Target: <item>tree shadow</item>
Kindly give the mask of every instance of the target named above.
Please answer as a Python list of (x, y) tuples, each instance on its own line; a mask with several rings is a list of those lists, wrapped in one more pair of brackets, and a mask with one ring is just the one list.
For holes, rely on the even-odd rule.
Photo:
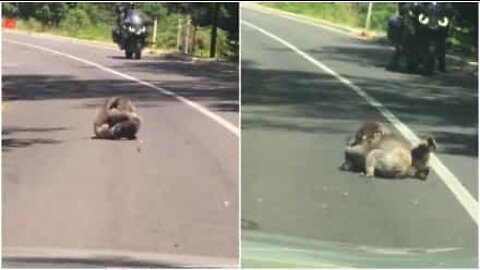
[[(24, 148), (29, 147), (35, 145), (54, 144), (58, 144), (63, 141), (51, 138), (43, 138), (42, 135), (45, 134), (55, 133), (61, 131), (67, 130), (70, 128), (62, 127), (53, 127), (37, 128), (21, 127), (3, 126), (2, 129), (2, 152), (8, 152), (16, 148)], [(34, 137), (32, 138), (24, 138), (26, 137)]]
[[(351, 131), (347, 128), (331, 130), (322, 126), (322, 122), (336, 120), (361, 124), (366, 121), (386, 121), (374, 108), (331, 75), (313, 72), (304, 72), (279, 69), (259, 69), (253, 61), (242, 61), (242, 129), (279, 129), (283, 131), (344, 133), (347, 137)], [(439, 152), (455, 155), (478, 156), (477, 142), (478, 130), (478, 94), (476, 90), (477, 78), (459, 71), (448, 78), (431, 79), (418, 76), (402, 76), (399, 80), (381, 76), (377, 78), (349, 74), (345, 76), (380, 102), (401, 120), (412, 128), (421, 137), (434, 136), (439, 144)]]
[(402, 56), (399, 69), (395, 71), (387, 70), (387, 66), (394, 54), (394, 50), (392, 46), (373, 42), (362, 42), (360, 43), (352, 43), (344, 45), (327, 46), (320, 49), (307, 50), (306, 52), (319, 59), (323, 59), (329, 61), (337, 61), (351, 63), (363, 67), (370, 67), (381, 68), (383, 72), (396, 73), (427, 80), (431, 79), (436, 80), (441, 80), (450, 77), (449, 74), (464, 75), (472, 76), (472, 68), (469, 68), (469, 72), (465, 72), (468, 68), (465, 64), (447, 57), (446, 60), (446, 73), (435, 70), (433, 76), (424, 76), (418, 73), (408, 73), (406, 66), (406, 60)]
[(2, 75), (3, 85), (2, 92), (4, 101), (29, 100), (77, 99), (103, 98), (118, 95), (123, 95), (137, 99), (156, 100), (162, 97), (155, 91), (149, 90), (132, 81), (124, 80), (79, 80), (71, 76), (57, 76), (35, 75)]
[(456, 155), (478, 156), (478, 132), (475, 134), (461, 134), (457, 133), (453, 134), (450, 132), (433, 132), (433, 137), (438, 141), (442, 142), (441, 148), (436, 151), (441, 152), (445, 152)]
[[(201, 78), (208, 79), (219, 82), (229, 82), (238, 83), (238, 65), (228, 62), (206, 61), (202, 61), (182, 60), (159, 56), (160, 57), (149, 57), (143, 60), (137, 61), (128, 61), (130, 65), (128, 68), (130, 72), (138, 72), (167, 74), (187, 76), (193, 78)], [(112, 69), (121, 69), (125, 66), (116, 66)]]
[(62, 127), (55, 127), (35, 128), (17, 127), (13, 127), (5, 126), (2, 129), (2, 136), (8, 136), (13, 134), (14, 133), (37, 133), (52, 132), (59, 131), (68, 130), (68, 128)]
[[(176, 100), (158, 91), (129, 80), (80, 80), (71, 76), (22, 75), (3, 75), (3, 85), (2, 92), (4, 101), (29, 100), (87, 99), (96, 98), (105, 98), (117, 95), (127, 96), (133, 100), (138, 107), (149, 107), (160, 106), (162, 102), (170, 102)], [(159, 81), (150, 81), (150, 83), (157, 85), (184, 97), (188, 99), (200, 102), (204, 102), (208, 108), (218, 111), (229, 111), (238, 112), (238, 81), (235, 83), (237, 88), (225, 86), (217, 81), (213, 80), (209, 82), (205, 78), (206, 82), (202, 83), (201, 81), (193, 83), (180, 80), (166, 83)], [(91, 103), (84, 105), (94, 107), (99, 106), (99, 103)]]
[[(239, 84), (238, 85), (239, 76), (238, 65), (230, 62), (204, 61), (199, 61), (172, 59), (167, 55), (163, 56), (149, 57), (144, 60), (138, 61), (129, 61), (128, 72), (139, 72), (157, 77), (157, 81), (152, 82), (161, 87), (179, 94), (196, 101), (205, 102), (214, 110), (225, 111), (238, 112)], [(121, 70), (125, 66), (119, 65), (116, 68)], [(222, 105), (226, 102), (231, 105)]]
[(93, 257), (84, 259), (80, 258), (57, 257), (51, 258), (21, 257), (10, 257), (2, 259), (5, 264), (12, 268), (66, 268), (64, 267), (73, 268), (106, 268), (110, 267), (131, 268), (176, 268), (176, 266), (171, 264), (165, 263), (166, 264), (144, 262), (138, 261), (134, 259), (130, 259), (126, 257), (112, 258)]
[(14, 148), (23, 148), (39, 144), (57, 144), (63, 142), (59, 140), (50, 139), (34, 138), (30, 139), (10, 138), (2, 138), (2, 152), (8, 152), (10, 151)]

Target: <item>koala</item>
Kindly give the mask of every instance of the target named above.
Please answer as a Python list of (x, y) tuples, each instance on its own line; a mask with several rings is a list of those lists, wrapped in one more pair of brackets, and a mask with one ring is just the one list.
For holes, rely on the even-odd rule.
[(352, 163), (355, 170), (362, 170), (367, 177), (372, 177), (375, 175), (387, 178), (407, 178), (405, 177), (417, 178), (421, 180), (426, 180), (430, 171), (428, 164), (431, 153), (436, 150), (437, 144), (433, 138), (428, 138), (426, 142), (423, 142), (416, 147), (412, 148), (405, 142), (392, 134), (383, 136), (374, 141), (365, 141), (354, 146), (347, 146), (345, 150), (345, 159)]
[(430, 168), (428, 165), (430, 157), (430, 153), (436, 151), (438, 147), (436, 141), (431, 137), (427, 139), (427, 140), (411, 150), (412, 161), (412, 165), (415, 169), (415, 176), (422, 180), (426, 180), (426, 179), (430, 172)]
[[(379, 140), (382, 136), (391, 134), (391, 131), (383, 124), (379, 122), (366, 122), (357, 130), (353, 138), (346, 144), (350, 147), (361, 144), (365, 142), (373, 143), (374, 141)], [(355, 157), (344, 160), (339, 169), (346, 170), (351, 170), (356, 171), (363, 170), (363, 166), (358, 167), (358, 164), (363, 164), (363, 162), (352, 162), (351, 159), (355, 159)]]
[(392, 132), (383, 124), (379, 122), (367, 122), (362, 125), (356, 132), (353, 139), (349, 141), (348, 145), (353, 146), (362, 143), (363, 141), (376, 139), (384, 135), (388, 135)]
[(125, 97), (120, 97), (116, 96), (105, 100), (104, 104), (99, 109), (97, 115), (94, 121), (94, 132), (97, 138), (108, 139), (120, 139), (122, 138), (135, 139), (141, 123), (142, 122), (141, 118), (137, 115), (135, 106), (131, 100)]

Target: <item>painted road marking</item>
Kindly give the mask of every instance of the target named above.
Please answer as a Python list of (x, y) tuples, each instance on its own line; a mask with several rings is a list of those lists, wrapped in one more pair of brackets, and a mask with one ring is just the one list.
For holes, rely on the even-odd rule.
[[(312, 64), (334, 77), (347, 86), (360, 96), (366, 100), (370, 105), (374, 107), (413, 145), (420, 143), (421, 141), (415, 133), (406, 125), (401, 121), (389, 110), (378, 101), (352, 82), (324, 64), (299, 49), (290, 43), (263, 29), (249, 22), (242, 20), (242, 24), (252, 28), (275, 40), (293, 51)], [(458, 179), (440, 160), (435, 154), (432, 154), (430, 162), (431, 166), (446, 185), (458, 200), (478, 226), (478, 203), (474, 198)]]
[(102, 70), (118, 76), (138, 83), (139, 84), (152, 88), (165, 95), (173, 97), (191, 107), (209, 118), (219, 124), (238, 137), (240, 136), (240, 132), (238, 127), (214, 113), (209, 110), (203, 106), (199, 104), (173, 92), (160, 87), (153, 84), (134, 77), (117, 71), (94, 62), (74, 56), (69, 54), (44, 47), (32, 44), (14, 40), (8, 39), (4, 39), (4, 41), (10, 43), (33, 48), (45, 51), (53, 54), (58, 55), (95, 67)]
[(83, 45), (91, 47), (96, 48), (104, 49), (112, 51), (119, 51), (115, 43), (111, 43), (92, 40), (81, 39), (72, 37), (56, 35), (46, 33), (30, 32), (19, 30), (3, 30), (7, 33), (12, 33), (18, 35), (33, 37), (45, 40), (67, 42), (76, 45)]
[(359, 35), (360, 31), (355, 29), (343, 30), (338, 29), (339, 25), (333, 26), (329, 26), (328, 24), (335, 25), (329, 22), (301, 15), (295, 14), (285, 11), (264, 6), (257, 4), (246, 4), (241, 7), (252, 10), (265, 14), (274, 15), (294, 21), (305, 24), (317, 27), (333, 32), (350, 37), (362, 40), (366, 39), (360, 36)]

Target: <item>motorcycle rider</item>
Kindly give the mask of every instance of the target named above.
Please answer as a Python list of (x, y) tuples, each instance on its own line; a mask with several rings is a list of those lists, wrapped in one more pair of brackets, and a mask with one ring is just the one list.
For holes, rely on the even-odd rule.
[(409, 29), (412, 27), (412, 19), (414, 18), (419, 7), (419, 3), (415, 2), (407, 2), (405, 3), (398, 3), (398, 16), (389, 19), (388, 23), (388, 27), (393, 30), (394, 36), (390, 37), (392, 40), (396, 40), (401, 37), (405, 28), (409, 31), (413, 31), (413, 29)]
[(135, 7), (134, 3), (130, 3), (126, 2), (128, 3), (121, 3), (116, 5), (117, 21), (117, 25), (120, 25), (122, 22), (127, 16), (129, 10), (131, 10), (135, 9)]
[[(114, 42), (118, 43), (122, 43), (120, 42), (119, 42), (121, 38), (121, 31), (120, 29), (122, 24), (127, 20), (128, 16), (135, 7), (134, 3), (129, 2), (123, 3), (117, 3), (116, 5), (117, 21), (117, 25), (112, 31), (112, 35)], [(123, 49), (122, 46), (121, 49)]]
[(142, 50), (147, 46), (147, 27), (150, 23), (136, 7), (133, 3), (128, 3), (116, 4), (117, 22), (117, 26), (112, 31), (112, 40), (119, 46), (120, 50), (124, 50), (126, 59), (130, 59), (133, 57), (136, 59), (141, 59)]
[[(414, 38), (416, 35), (416, 18), (420, 10), (420, 4), (416, 2), (408, 2), (406, 3), (398, 3), (398, 15), (389, 19), (388, 23), (388, 27), (387, 36), (392, 43), (395, 47), (395, 53), (392, 57), (388, 65), (387, 64), (387, 69), (394, 70), (398, 68), (399, 63), (401, 54), (404, 53), (405, 46), (398, 46), (406, 41), (406, 47), (411, 48), (415, 46), (414, 42), (415, 42)], [(416, 68), (414, 64), (410, 63), (412, 71)]]

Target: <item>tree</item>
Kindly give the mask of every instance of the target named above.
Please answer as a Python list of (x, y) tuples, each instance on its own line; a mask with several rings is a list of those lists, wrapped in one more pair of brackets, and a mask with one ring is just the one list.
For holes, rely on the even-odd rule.
[(239, 41), (239, 10), (238, 3), (222, 3), (222, 11), (220, 15), (219, 26), (223, 30), (227, 31), (227, 35), (229, 51), (233, 52), (233, 55), (231, 57), (238, 61)]
[(452, 5), (454, 9), (456, 14), (455, 18), (455, 22), (458, 28), (462, 28), (470, 42), (476, 47), (478, 43), (478, 3), (457, 3), (453, 2)]
[(52, 22), (55, 26), (59, 26), (60, 22), (64, 19), (68, 9), (68, 6), (65, 4), (67, 3), (59, 2), (49, 3), (52, 15), (51, 20), (52, 18)]
[(39, 20), (43, 25), (47, 25), (51, 23), (52, 15), (52, 13), (49, 4), (45, 3), (43, 4), (41, 4), (40, 8), (36, 9), (34, 13), (35, 18)]
[(13, 3), (3, 3), (2, 6), (2, 10), (3, 16), (7, 17), (8, 18), (12, 18), (18, 16), (19, 10), (17, 4)]
[(211, 58), (215, 57), (216, 53), (217, 39), (217, 29), (219, 20), (220, 4), (218, 3), (212, 3), (212, 10), (211, 29), (210, 56)]
[(139, 10), (140, 10), (146, 15), (153, 19), (154, 18), (160, 19), (166, 17), (168, 13), (168, 10), (165, 4), (159, 3), (151, 3), (145, 2), (147, 3), (140, 3), (136, 4)]

